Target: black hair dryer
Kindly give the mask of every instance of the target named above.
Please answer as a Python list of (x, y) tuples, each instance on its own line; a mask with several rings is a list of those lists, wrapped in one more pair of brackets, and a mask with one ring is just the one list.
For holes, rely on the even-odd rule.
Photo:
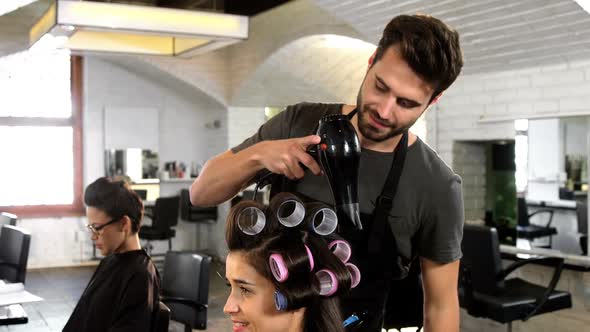
[(334, 199), (336, 211), (339, 218), (349, 219), (358, 230), (362, 230), (362, 225), (360, 217), (360, 212), (358, 200), (358, 174), (361, 152), (360, 142), (355, 129), (347, 116), (340, 114), (335, 114), (322, 117), (319, 122), (316, 134), (322, 138), (318, 145), (312, 147), (309, 151), (319, 163), (328, 179)]

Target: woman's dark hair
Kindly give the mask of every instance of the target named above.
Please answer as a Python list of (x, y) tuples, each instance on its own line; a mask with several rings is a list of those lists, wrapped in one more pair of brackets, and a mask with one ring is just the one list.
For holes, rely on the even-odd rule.
[[(351, 286), (351, 277), (346, 266), (332, 252), (328, 247), (328, 241), (334, 239), (320, 236), (308, 229), (304, 223), (292, 228), (281, 226), (276, 218), (277, 211), (271, 207), (278, 207), (277, 201), (289, 197), (278, 193), (270, 203), (270, 207), (251, 200), (242, 201), (231, 209), (227, 219), (225, 236), (229, 251), (242, 251), (247, 261), (259, 274), (272, 281), (275, 286), (287, 299), (288, 305), (287, 310), (295, 310), (301, 308), (306, 308), (304, 316), (304, 332), (344, 332), (343, 321), (340, 311), (338, 297), (349, 291)], [(255, 235), (249, 235), (244, 233), (238, 224), (240, 212), (249, 207), (257, 207), (265, 213), (266, 225), (262, 231)], [(339, 284), (338, 291), (331, 296), (326, 297), (319, 294), (319, 285), (314, 273), (321, 269), (328, 269), (335, 274)], [(288, 279), (283, 282), (278, 282), (273, 276), (269, 263), (269, 256), (275, 252), (282, 256), (289, 272)], [(314, 269), (310, 272), (310, 262), (305, 247), (309, 248), (314, 260)]]
[(415, 73), (433, 86), (434, 90), (431, 100), (447, 89), (453, 83), (460, 73), (463, 65), (463, 60), (458, 33), (441, 21), (433, 17), (425, 15), (401, 15), (394, 18), (388, 23), (378, 44), (373, 64), (380, 60), (387, 49), (393, 46), (398, 46), (401, 55)]
[(102, 177), (87, 186), (84, 195), (84, 203), (88, 206), (96, 208), (104, 212), (109, 216), (113, 218), (121, 218), (126, 215), (131, 219), (132, 225), (132, 233), (138, 232), (143, 215), (143, 203), (137, 194), (130, 188), (126, 182), (122, 181), (114, 181), (106, 177)]

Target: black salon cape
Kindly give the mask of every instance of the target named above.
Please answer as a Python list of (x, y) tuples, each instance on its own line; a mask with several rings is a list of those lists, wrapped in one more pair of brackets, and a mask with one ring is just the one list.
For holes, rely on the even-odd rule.
[(143, 249), (119, 254), (113, 254), (103, 258), (88, 284), (63, 330), (65, 332), (81, 332), (150, 331), (154, 313), (154, 303), (158, 304), (159, 298), (160, 280), (155, 266)]

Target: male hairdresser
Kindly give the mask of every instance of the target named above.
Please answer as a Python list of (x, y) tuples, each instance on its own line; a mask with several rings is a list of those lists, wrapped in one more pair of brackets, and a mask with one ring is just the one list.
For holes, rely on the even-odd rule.
[(251, 182), (260, 171), (267, 169), (274, 173), (282, 174), (293, 190), (309, 198), (330, 203), (333, 199), (330, 188), (317, 163), (306, 151), (309, 146), (320, 143), (320, 137), (313, 134), (319, 119), (324, 115), (341, 113), (349, 116), (357, 132), (362, 148), (358, 180), (362, 231), (348, 224), (341, 225), (340, 234), (354, 246), (354, 261), (361, 269), (363, 277), (361, 283), (342, 303), (345, 317), (352, 313), (371, 312), (372, 316), (365, 318), (362, 331), (381, 331), (387, 298), (402, 303), (407, 300), (398, 294), (388, 291), (395, 280), (405, 278), (411, 265), (419, 264), (424, 295), (424, 331), (459, 331), (459, 312), (457, 284), (463, 223), (463, 203), (460, 179), (431, 148), (408, 130), (457, 78), (463, 63), (458, 34), (436, 18), (420, 15), (402, 15), (392, 19), (385, 28), (376, 50), (369, 59), (366, 73), (359, 90), (356, 105), (302, 103), (291, 106), (260, 127), (257, 133), (240, 144), (208, 161), (201, 174), (191, 187), (191, 202), (199, 206), (215, 205), (227, 200)]

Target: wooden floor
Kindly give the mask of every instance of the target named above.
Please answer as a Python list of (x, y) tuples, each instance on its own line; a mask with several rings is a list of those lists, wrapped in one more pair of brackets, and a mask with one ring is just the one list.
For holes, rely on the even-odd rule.
[[(11, 331), (36, 332), (61, 331), (66, 323), (78, 300), (96, 267), (59, 268), (32, 270), (27, 273), (26, 288), (30, 292), (43, 298), (45, 301), (28, 304), (24, 304), (23, 306), (29, 318), (29, 324), (4, 326), (0, 326), (0, 332)], [(224, 276), (223, 266), (218, 263), (214, 263), (211, 270), (208, 318), (208, 327), (206, 331), (224, 332), (231, 331), (231, 321), (223, 314), (222, 309), (227, 297), (228, 291), (224, 281), (217, 274), (217, 272)], [(184, 332), (184, 326), (175, 322), (171, 322), (169, 331)]]

